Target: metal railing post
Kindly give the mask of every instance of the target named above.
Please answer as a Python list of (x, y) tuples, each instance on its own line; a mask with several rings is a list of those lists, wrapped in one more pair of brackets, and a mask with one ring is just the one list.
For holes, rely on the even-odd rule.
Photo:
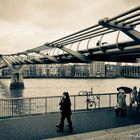
[(12, 101), (12, 117), (14, 117), (14, 109), (13, 98)]
[(45, 114), (47, 114), (47, 96), (45, 99)]
[(99, 110), (100, 108), (100, 96), (99, 94), (98, 106)]
[(88, 98), (88, 95), (86, 95), (86, 103), (87, 111), (89, 109), (88, 106), (88, 101), (87, 103)]
[(76, 109), (76, 96), (74, 96), (74, 112)]
[(31, 115), (31, 98), (29, 98), (29, 115)]
[(109, 94), (109, 107), (111, 107), (111, 94)]

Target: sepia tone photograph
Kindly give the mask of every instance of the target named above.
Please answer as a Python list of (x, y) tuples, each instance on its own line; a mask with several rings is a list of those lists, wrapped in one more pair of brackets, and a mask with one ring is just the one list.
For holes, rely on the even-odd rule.
[(140, 140), (140, 0), (23, 0), (0, 0), (0, 140)]

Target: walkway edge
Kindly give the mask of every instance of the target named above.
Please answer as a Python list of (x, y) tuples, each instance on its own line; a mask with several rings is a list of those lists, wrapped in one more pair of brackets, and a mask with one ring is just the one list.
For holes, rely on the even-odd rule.
[(134, 125), (122, 127), (115, 128), (103, 130), (91, 132), (78, 134), (71, 135), (69, 136), (59, 137), (47, 139), (48, 140), (129, 140), (127, 139), (131, 140), (135, 138), (140, 138), (140, 124), (136, 125)]

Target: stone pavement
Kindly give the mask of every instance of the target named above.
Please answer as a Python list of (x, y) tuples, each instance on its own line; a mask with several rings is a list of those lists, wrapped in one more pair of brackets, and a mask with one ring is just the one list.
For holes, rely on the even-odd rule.
[[(74, 127), (74, 132), (72, 133), (67, 133), (67, 126), (65, 126), (65, 130), (64, 133), (57, 133), (55, 125), (59, 123), (60, 117), (60, 113), (55, 113), (46, 115), (30, 116), (20, 118), (6, 119), (0, 119), (0, 140), (26, 140), (55, 139), (63, 139), (73, 139), (71, 140), (77, 139), (81, 140), (88, 139), (92, 139), (96, 138), (101, 139), (106, 138), (104, 137), (105, 135), (108, 139), (105, 140), (109, 140), (109, 137), (115, 137), (114, 133), (119, 134), (124, 134), (123, 131), (126, 130), (127, 137), (128, 139), (128, 134), (130, 133), (130, 138), (134, 137), (132, 132), (131, 132), (133, 129), (132, 125), (138, 128), (136, 124), (140, 124), (140, 110), (138, 113), (135, 109), (129, 110), (128, 111), (128, 116), (125, 118), (120, 117), (116, 117), (113, 108), (109, 108), (111, 109), (99, 109), (91, 111), (83, 111), (73, 112), (72, 116), (72, 120)], [(129, 133), (128, 131), (129, 129), (130, 131)], [(134, 131), (134, 135), (135, 137), (135, 133)]]
[(131, 125), (129, 126), (121, 127), (109, 129), (102, 130), (90, 132), (87, 133), (75, 134), (69, 136), (52, 138), (48, 139), (43, 139), (46, 140), (140, 140), (140, 125)]

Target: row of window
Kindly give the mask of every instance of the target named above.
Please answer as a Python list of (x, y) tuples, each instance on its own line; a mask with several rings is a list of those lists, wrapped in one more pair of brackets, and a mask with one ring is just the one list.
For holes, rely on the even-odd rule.
[[(46, 66), (47, 67), (43, 66), (37, 66), (37, 70), (35, 66), (29, 66), (23, 71), (23, 75), (24, 77), (33, 76), (51, 76), (72, 77), (117, 77), (121, 76), (128, 77), (140, 77), (140, 66), (126, 66), (108, 65), (103, 64), (99, 65), (99, 64), (95, 66), (95, 65), (91, 64), (93, 65), (86, 64), (88, 65), (66, 65), (62, 66), (62, 65), (58, 67), (57, 65), (56, 67), (54, 66), (50, 67)], [(9, 68), (6, 68), (1, 70), (1, 76), (10, 76), (10, 72)]]

